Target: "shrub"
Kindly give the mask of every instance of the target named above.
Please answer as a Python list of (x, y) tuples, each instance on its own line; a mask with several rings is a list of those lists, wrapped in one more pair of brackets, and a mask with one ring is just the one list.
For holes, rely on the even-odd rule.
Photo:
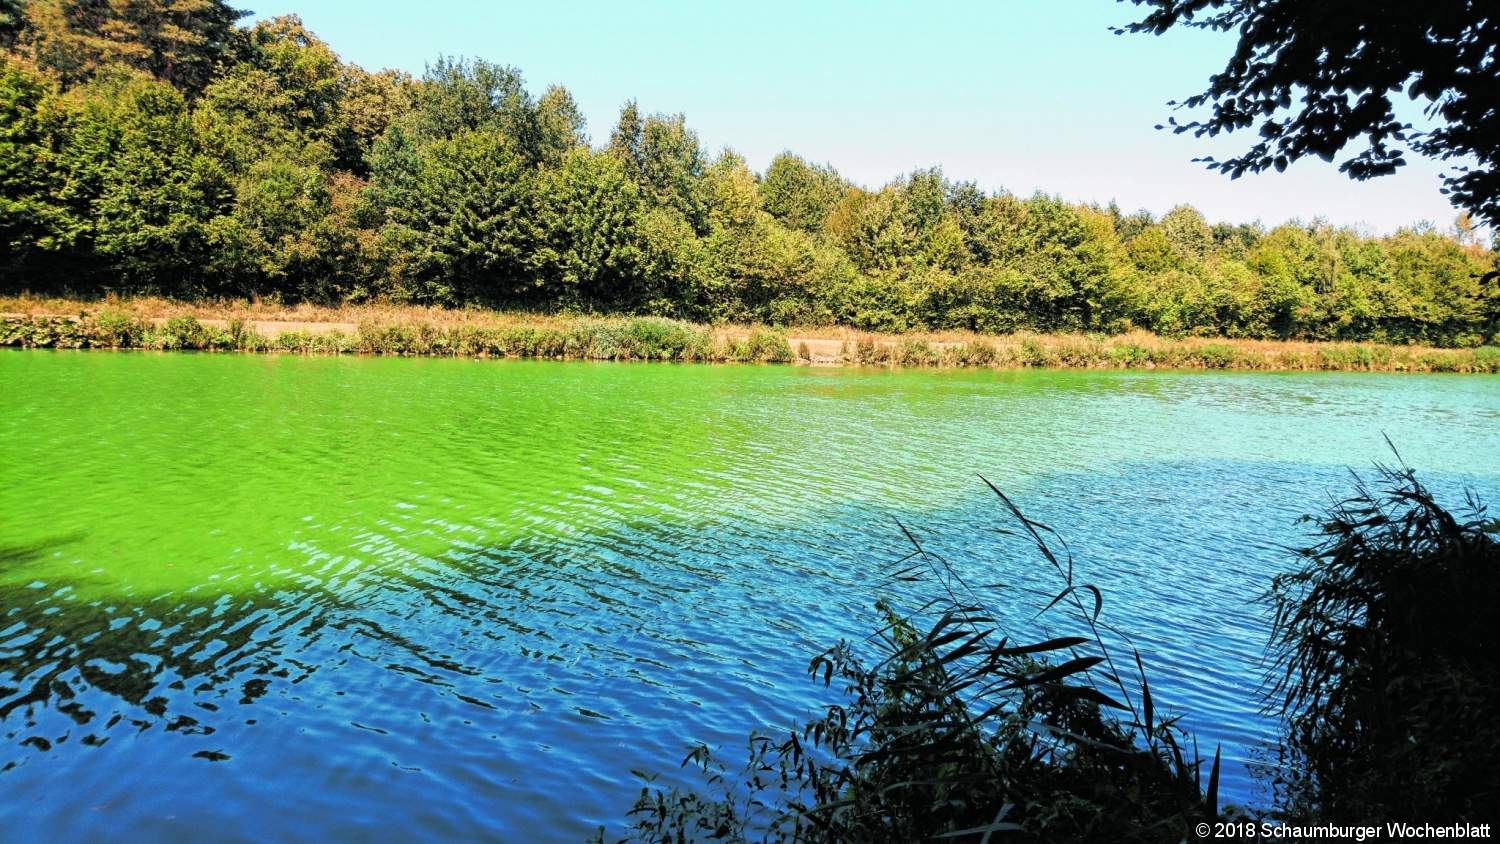
[(901, 612), (887, 599), (876, 603), (887, 622), (873, 637), (873, 656), (844, 641), (811, 660), (809, 674), (843, 690), (843, 701), (828, 707), (824, 715), (781, 736), (751, 734), (749, 759), (737, 780), (700, 744), (683, 761), (702, 770), (712, 793), (643, 787), (626, 840), (649, 842), (762, 839), (814, 842), (988, 840), (996, 831), (1022, 841), (1175, 842), (1187, 839), (1194, 824), (1217, 817), (1218, 756), (1205, 778), (1189, 738), (1156, 708), (1138, 653), (1130, 663), (1117, 662), (1100, 636), (1102, 596), (1096, 587), (1074, 581), (1073, 559), (1055, 554), (1045, 537), (1050, 529), (1026, 519), (1002, 493), (999, 498), (1063, 587), (1041, 612), (1065, 612), (1086, 634), (1018, 644), (1001, 635), (980, 594), (907, 532), (913, 551), (889, 570), (887, 585), (919, 581), (936, 595), (914, 612)]
[(77, 321), (69, 318), (35, 317), (0, 317), (0, 345), (11, 345), (32, 348), (82, 348), (90, 344), (90, 331)]
[(93, 316), (90, 345), (113, 348), (141, 347), (148, 331), (147, 325), (129, 315), (116, 311), (104, 309)]
[(793, 355), (786, 338), (780, 333), (771, 329), (754, 328), (734, 356), (738, 360), (751, 362), (782, 363), (793, 361)]
[(1150, 349), (1135, 343), (1123, 343), (1109, 348), (1108, 357), (1115, 363), (1126, 368), (1137, 368), (1149, 366), (1153, 363), (1153, 356)]
[(1108, 359), (1108, 355), (1097, 341), (1088, 340), (1083, 342), (1069, 341), (1058, 345), (1052, 352), (1050, 356), (1051, 361), (1062, 366), (1084, 368), (1094, 366)]
[(171, 318), (148, 334), (145, 344), (153, 348), (167, 350), (199, 350), (228, 348), (230, 344), (227, 335), (205, 327), (193, 316), (179, 316)]
[(1431, 351), (1422, 354), (1418, 360), (1422, 367), (1431, 372), (1458, 372), (1463, 370), (1464, 362), (1460, 353), (1449, 351)]
[(857, 339), (851, 347), (847, 342), (842, 346), (841, 357), (848, 362), (864, 365), (869, 365), (885, 363), (889, 361), (890, 355), (889, 350), (883, 345), (876, 342), (873, 337), (863, 336)]
[(278, 333), (273, 342), (273, 348), (282, 351), (304, 353), (311, 351), (311, 336), (305, 331)]
[(1492, 346), (1483, 346), (1474, 350), (1473, 355), (1475, 371), (1482, 372), (1500, 373), (1500, 347)]
[(1031, 367), (1042, 367), (1048, 364), (1048, 355), (1045, 346), (1035, 338), (1027, 336), (1020, 341), (1018, 358), (1021, 365)]
[(603, 360), (629, 359), (632, 344), (630, 336), (623, 328), (609, 323), (597, 322), (579, 324), (570, 333), (568, 352), (569, 356)]
[(256, 332), (244, 327), (234, 338), (234, 348), (247, 352), (262, 352), (269, 351), (272, 347), (272, 341)]
[(991, 366), (996, 362), (997, 356), (995, 347), (990, 343), (982, 341), (970, 341), (957, 348), (955, 356), (959, 365), (978, 366)]
[(897, 352), (896, 361), (901, 366), (923, 366), (936, 364), (939, 360), (938, 356), (925, 340), (915, 339), (907, 339), (902, 342)]
[(453, 354), (468, 357), (485, 357), (503, 353), (498, 333), (490, 329), (464, 324), (452, 327), (448, 331), (447, 344)]
[(687, 349), (694, 345), (694, 337), (697, 333), (682, 323), (658, 318), (637, 318), (628, 323), (625, 329), (631, 343), (633, 356), (648, 360), (674, 360), (683, 358)]
[(1209, 369), (1226, 369), (1232, 367), (1236, 362), (1238, 357), (1235, 348), (1227, 344), (1217, 343), (1210, 343), (1199, 346), (1193, 351), (1192, 355), (1202, 367)]
[(317, 332), (297, 331), (279, 333), (269, 346), (278, 350), (306, 354), (330, 354), (335, 355), (353, 351), (357, 343), (357, 339), (341, 332)]
[(367, 321), (359, 324), (353, 346), (362, 353), (392, 355), (411, 354), (415, 349), (417, 344), (413, 333), (405, 326), (397, 324), (388, 324), (382, 325)]
[(1336, 505), (1321, 523), (1322, 542), (1300, 552), (1301, 569), (1276, 577), (1267, 598), (1274, 611), (1272, 702), (1283, 718), (1282, 771), (1276, 783), (1279, 810), (1290, 820), (1368, 824), (1392, 821), (1500, 821), (1500, 628), (1493, 616), (1500, 599), (1500, 527), (1473, 498), (1456, 514), (1443, 509), (1409, 469), (1378, 467), (1380, 487), (1374, 490), (1358, 479), (1355, 496)]

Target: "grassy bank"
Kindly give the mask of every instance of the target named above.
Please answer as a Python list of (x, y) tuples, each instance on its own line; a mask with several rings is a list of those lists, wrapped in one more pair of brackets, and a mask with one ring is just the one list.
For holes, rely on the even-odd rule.
[(1500, 348), (1441, 349), (1419, 346), (1159, 337), (1142, 331), (1118, 335), (984, 335), (960, 332), (897, 335), (868, 333), (837, 327), (769, 328), (761, 326), (707, 326), (655, 318), (567, 316), (379, 305), (334, 308), (242, 302), (186, 303), (150, 297), (93, 301), (12, 296), (0, 299), (0, 345), (53, 348), (119, 348), (217, 350), (221, 351), (632, 360), (799, 362), (808, 364), (958, 367), (1161, 368), (1309, 371), (1500, 372)]

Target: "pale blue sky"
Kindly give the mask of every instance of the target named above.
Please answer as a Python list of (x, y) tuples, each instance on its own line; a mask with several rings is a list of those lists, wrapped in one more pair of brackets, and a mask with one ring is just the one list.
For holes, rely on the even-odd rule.
[(565, 85), (581, 105), (594, 143), (604, 142), (623, 102), (634, 97), (646, 111), (683, 112), (710, 152), (731, 145), (759, 171), (783, 148), (833, 165), (856, 182), (875, 187), (918, 166), (940, 165), (949, 177), (1027, 195), (1039, 189), (1077, 201), (1116, 201), (1127, 210), (1143, 207), (1160, 214), (1178, 202), (1191, 202), (1213, 220), (1277, 222), (1318, 217), (1384, 232), (1425, 218), (1447, 229), (1457, 213), (1438, 192), (1440, 165), (1416, 158), (1397, 176), (1355, 184), (1321, 161), (1306, 160), (1281, 173), (1230, 180), (1190, 162), (1196, 154), (1234, 152), (1251, 139), (1208, 142), (1152, 129), (1171, 113), (1166, 101), (1197, 92), (1227, 54), (1227, 36), (1194, 32), (1161, 37), (1112, 35), (1107, 27), (1127, 21), (1136, 7), (1107, 0), (959, 0), (923, 3), (771, 0), (722, 4), (676, 0), (657, 2), (427, 0), (401, 4), (360, 0), (241, 0), (261, 17), (294, 12), (344, 57), (368, 68), (395, 67), (417, 74), (437, 55), (470, 55), (519, 67), (536, 94), (552, 82)]

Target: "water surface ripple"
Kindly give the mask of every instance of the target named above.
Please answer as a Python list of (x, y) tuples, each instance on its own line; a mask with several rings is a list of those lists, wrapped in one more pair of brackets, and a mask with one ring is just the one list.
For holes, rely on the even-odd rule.
[(673, 776), (688, 744), (701, 740), (738, 759), (746, 732), (804, 719), (828, 694), (804, 676), (811, 654), (873, 626), (876, 572), (904, 551), (897, 518), (974, 579), (1007, 583), (994, 603), (1016, 635), (1036, 634), (1034, 593), (1056, 584), (1034, 555), (993, 531), (1006, 522), (975, 475), (982, 473), (1069, 540), (1083, 576), (1106, 590), (1106, 615), (1141, 647), (1161, 704), (1182, 712), (1204, 746), (1224, 743), (1230, 797), (1254, 796), (1248, 765), (1269, 730), (1255, 699), (1266, 616), (1254, 600), (1306, 535), (1295, 519), (1349, 489), (1348, 471), (1387, 456), (1382, 431), (1450, 502), (1465, 485), (1500, 499), (1500, 379), (1487, 377), (1036, 372), (892, 372), (764, 367), (8, 351), (0, 354), (0, 826), (7, 840), (580, 840), (600, 824), (617, 825), (640, 787), (632, 768)]

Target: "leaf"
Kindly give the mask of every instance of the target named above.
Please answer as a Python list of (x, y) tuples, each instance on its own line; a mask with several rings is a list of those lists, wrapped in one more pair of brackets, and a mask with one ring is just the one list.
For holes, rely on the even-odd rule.
[(1147, 731), (1148, 741), (1155, 727), (1154, 720), (1154, 705), (1141, 658), (1138, 650), (1135, 650), (1134, 655), (1142, 685), (1143, 707), (1143, 718), (1145, 722), (1142, 726)]
[[(1023, 827), (1012, 822), (1003, 822), (999, 820), (997, 815), (997, 820), (989, 824), (954, 831), (937, 835), (935, 838), (952, 838), (963, 837), (983, 833), (981, 844), (989, 841), (992, 834), (996, 832), (1022, 831)], [(1002, 813), (1009, 809), (1010, 803), (1002, 807)]]
[(1039, 685), (1055, 681), (1087, 669), (1102, 662), (1104, 658), (1096, 656), (1088, 656), (1074, 659), (1031, 676), (1023, 678), (1024, 682), (1016, 683), (1017, 688), (1023, 685)]
[(1056, 638), (1033, 644), (1009, 648), (1002, 646), (995, 651), (997, 656), (1016, 656), (1034, 653), (1070, 648), (1092, 641), (1085, 637), (1070, 636)]
[(1216, 746), (1216, 751), (1205, 796), (1205, 803), (1212, 817), (1218, 817), (1217, 804), (1217, 794), (1219, 781), (1221, 758), (1221, 746)]
[(1066, 695), (1079, 699), (1089, 700), (1100, 705), (1125, 711), (1129, 711), (1128, 707), (1108, 696), (1092, 686), (1069, 686), (1063, 688), (1062, 692)]
[(1066, 597), (1080, 589), (1088, 590), (1094, 595), (1094, 610), (1089, 620), (1096, 623), (1102, 611), (1103, 596), (1101, 591), (1096, 587), (1090, 584), (1080, 584), (1078, 585), (1070, 585), (1057, 595), (1033, 617), (1040, 617)]

